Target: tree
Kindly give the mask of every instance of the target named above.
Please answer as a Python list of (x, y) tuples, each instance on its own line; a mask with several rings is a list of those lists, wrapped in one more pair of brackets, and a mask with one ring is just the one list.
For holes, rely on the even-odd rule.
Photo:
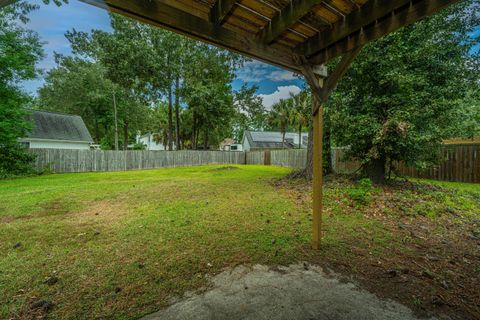
[(478, 42), (478, 37), (473, 37), (472, 32), (480, 23), (476, 1), (464, 1), (440, 13), (390, 35), (365, 47), (360, 55), (344, 77), (329, 103), (334, 140), (338, 145), (349, 146), (347, 157), (359, 159), (363, 164), (364, 171), (376, 184), (385, 182), (386, 169), (390, 169), (395, 161), (403, 161), (408, 165), (424, 167), (436, 162), (441, 141), (449, 136), (453, 128), (465, 121), (457, 112), (465, 100), (466, 94), (478, 86), (478, 78), (479, 56), (471, 50)]
[(19, 86), (21, 81), (33, 79), (39, 74), (35, 64), (43, 57), (43, 51), (37, 34), (14, 22), (18, 19), (26, 21), (26, 15), (37, 7), (22, 3), (0, 9), (0, 57), (0, 177), (23, 174), (31, 171), (30, 163), (34, 158), (25, 152), (18, 144), (18, 138), (24, 137), (30, 128), (30, 124), (25, 121), (26, 112), (24, 108), (30, 98), (21, 91)]
[(292, 116), (293, 110), (292, 103), (292, 99), (282, 99), (277, 103), (272, 106), (272, 109), (269, 115), (269, 122), (270, 126), (279, 130), (282, 134), (282, 147), (285, 148), (285, 136), (288, 129), (292, 122)]
[(300, 150), (302, 142), (301, 133), (304, 128), (308, 128), (311, 124), (311, 97), (307, 91), (303, 91), (296, 95), (291, 95), (290, 99), (291, 99), (293, 107), (292, 122), (297, 127), (299, 138), (299, 142), (298, 147)]
[(182, 92), (183, 99), (187, 105), (188, 114), (191, 118), (187, 121), (191, 124), (191, 144), (193, 149), (198, 148), (203, 141), (203, 148), (208, 149), (210, 145), (216, 145), (222, 140), (232, 134), (232, 126), (235, 113), (231, 85), (234, 75), (235, 68), (243, 61), (238, 55), (203, 44), (198, 43), (191, 47), (189, 51), (191, 55), (190, 63), (185, 71)]
[(256, 93), (259, 87), (255, 86), (248, 87), (245, 83), (238, 91), (234, 93), (234, 104), (236, 111), (233, 130), (235, 139), (239, 141), (243, 138), (244, 130), (262, 130), (266, 125), (266, 121), (267, 113), (265, 108), (263, 105), (262, 100)]
[(45, 78), (45, 83), (38, 91), (37, 105), (42, 109), (80, 115), (84, 120), (96, 143), (102, 144), (103, 148), (113, 148), (115, 131), (114, 101), (118, 110), (118, 124), (124, 128), (122, 146), (126, 148), (131, 133), (144, 128), (144, 120), (148, 117), (149, 109), (142, 101), (108, 79), (106, 75), (106, 69), (99, 63), (81, 59), (77, 57), (68, 57), (56, 55), (57, 66), (48, 72)]

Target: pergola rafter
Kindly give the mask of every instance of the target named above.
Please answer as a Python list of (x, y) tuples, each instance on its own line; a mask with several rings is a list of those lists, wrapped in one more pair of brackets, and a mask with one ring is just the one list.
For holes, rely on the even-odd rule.
[[(303, 75), (312, 90), (314, 98), (313, 109), (313, 171), (314, 175), (313, 190), (313, 248), (319, 248), (321, 236), (322, 190), (322, 144), (323, 110), (322, 105), (364, 45), (425, 17), (447, 6), (459, 2), (457, 0), (264, 0), (91, 0), (80, 0), (138, 20), (266, 62)], [(321, 66), (337, 56), (343, 57), (329, 77)], [(0, 0), (0, 7), (10, 4), (16, 0)]]
[(313, 6), (322, 2), (322, 0), (298, 0), (290, 4), (285, 8), (279, 11), (271, 20), (268, 25), (264, 27), (258, 36), (262, 42), (268, 44), (272, 42), (289, 28), (299, 21), (298, 20), (304, 16), (310, 11)]

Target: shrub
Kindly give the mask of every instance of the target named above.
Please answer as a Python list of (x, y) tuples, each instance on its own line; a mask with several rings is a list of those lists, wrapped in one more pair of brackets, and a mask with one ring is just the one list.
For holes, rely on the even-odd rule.
[(18, 176), (33, 174), (36, 173), (31, 163), (35, 160), (35, 155), (30, 154), (25, 151), (25, 149), (18, 145), (13, 145), (9, 146), (4, 146), (0, 147), (0, 179)]
[(358, 181), (357, 187), (350, 190), (348, 192), (349, 197), (358, 204), (363, 205), (367, 205), (371, 200), (373, 191), (374, 191), (373, 185), (371, 180), (369, 179), (362, 179)]

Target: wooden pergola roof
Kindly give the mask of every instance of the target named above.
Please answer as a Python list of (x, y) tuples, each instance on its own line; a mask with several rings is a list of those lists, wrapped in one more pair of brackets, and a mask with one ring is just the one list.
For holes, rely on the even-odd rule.
[[(357, 47), (379, 38), (457, 1), (456, 0), (283, 0), (97, 0), (83, 0), (83, 1), (181, 34), (241, 53), (256, 59), (293, 71), (301, 73), (296, 56), (302, 56), (313, 66), (318, 66)], [(321, 71), (314, 69), (317, 74)]]

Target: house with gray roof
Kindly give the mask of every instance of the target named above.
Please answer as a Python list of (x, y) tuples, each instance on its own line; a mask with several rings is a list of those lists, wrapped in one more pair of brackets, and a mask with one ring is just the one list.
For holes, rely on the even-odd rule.
[(19, 139), (20, 143), (24, 145), (28, 148), (73, 149), (78, 149), (89, 150), (93, 140), (83, 120), (80, 116), (47, 111), (31, 110), (27, 116), (27, 120), (32, 123), (32, 128), (26, 137)]
[(282, 132), (271, 132), (249, 131), (245, 131), (242, 143), (244, 151), (257, 151), (268, 150), (283, 149), (304, 148), (308, 148), (308, 133), (302, 133), (300, 134), (292, 132), (285, 132), (285, 141), (282, 141)]

